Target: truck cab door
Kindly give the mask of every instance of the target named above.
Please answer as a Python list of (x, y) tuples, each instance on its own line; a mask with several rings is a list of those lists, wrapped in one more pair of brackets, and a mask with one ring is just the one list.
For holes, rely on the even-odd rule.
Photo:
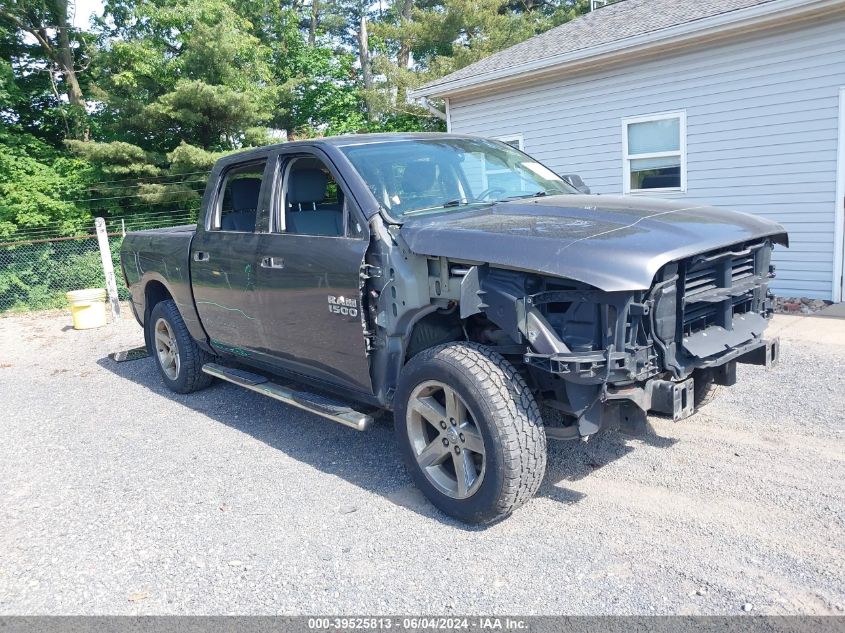
[(213, 347), (219, 351), (250, 357), (261, 344), (262, 333), (256, 307), (257, 259), (261, 219), (266, 216), (265, 190), (267, 158), (226, 165), (216, 179), (216, 189), (206, 196), (206, 216), (204, 225), (198, 227), (191, 246), (191, 273), (193, 293), (198, 314)]
[(260, 318), (264, 337), (263, 353), (277, 366), (368, 395), (372, 392), (364, 332), (364, 312), (361, 305), (361, 268), (369, 241), (368, 225), (347, 191), (341, 177), (328, 158), (318, 150), (297, 148), (280, 153), (271, 200), (269, 232), (260, 238), (257, 289)]

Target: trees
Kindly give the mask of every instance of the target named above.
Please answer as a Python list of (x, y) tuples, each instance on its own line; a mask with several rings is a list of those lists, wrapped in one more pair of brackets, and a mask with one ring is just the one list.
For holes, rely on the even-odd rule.
[(102, 103), (100, 117), (103, 137), (123, 140), (163, 154), (184, 141), (208, 149), (226, 149), (238, 146), (246, 129), (267, 123), (279, 90), (271, 66), (271, 49), (252, 33), (253, 25), (222, 0), (190, 0), (185, 3), (160, 1), (106, 5), (115, 26), (101, 26), (100, 38), (101, 48), (92, 70), (93, 93)]
[(68, 157), (32, 135), (16, 130), (0, 130), (0, 241), (12, 235), (16, 230), (51, 225), (59, 232), (71, 231), (88, 221), (89, 216), (71, 201), (85, 197), (84, 192), (90, 176), (87, 165), (83, 162)]
[(91, 207), (68, 202), (86, 198), (116, 200), (97, 212), (132, 213), (168, 198), (183, 200), (200, 186), (185, 174), (206, 169), (219, 153), (273, 141), (283, 129), (290, 138), (364, 131), (443, 129), (443, 122), (426, 109), (407, 100), (407, 89), (510, 45), (585, 11), (588, 0), (382, 0), (377, 4), (356, 0), (105, 0), (105, 15), (86, 30), (71, 27), (72, 0), (0, 0), (0, 153), (0, 226), (27, 225), (87, 217)]
[(33, 38), (41, 49), (45, 57), (53, 63), (61, 74), (65, 84), (64, 89), (70, 103), (77, 106), (83, 106), (83, 94), (77, 75), (77, 63), (75, 51), (72, 42), (78, 42), (69, 24), (68, 15), (68, 0), (12, 0), (0, 7), (0, 17), (7, 27), (24, 32)]
[(130, 229), (194, 222), (209, 169), (225, 153), (275, 141), (284, 129), (288, 138), (373, 131), (443, 130), (443, 121), (406, 97), (409, 88), (510, 45), (582, 11), (587, 0), (381, 0), (378, 4), (356, 0), (105, 0), (105, 15), (85, 29), (71, 27), (75, 0), (0, 0), (0, 305), (33, 308), (62, 306), (64, 290), (100, 283), (101, 268), (93, 239), (43, 239), (89, 232), (93, 216), (124, 220)]
[[(71, 27), (68, 13), (70, 6), (67, 0), (5, 0), (0, 5), (0, 28), (6, 32), (4, 47), (10, 59), (17, 58), (18, 63), (25, 65), (29, 72), (43, 72), (50, 83), (55, 97), (63, 96), (70, 106), (63, 113), (66, 135), (76, 138), (86, 135), (84, 94), (79, 74), (87, 61), (86, 38)], [(29, 44), (30, 38), (35, 44)]]
[(11, 120), (23, 130), (50, 138), (55, 143), (65, 137), (82, 138), (87, 132), (87, 119), (84, 101), (85, 80), (81, 76), (88, 61), (88, 40), (85, 35), (68, 26), (68, 2), (4, 0), (0, 2), (0, 56), (4, 61), (5, 73), (11, 72), (5, 80), (15, 98), (14, 106), (4, 110), (4, 120)]
[[(451, 72), (575, 17), (589, 10), (589, 0), (418, 0), (418, 4), (413, 8), (410, 26), (410, 48), (414, 59), (423, 70), (425, 78), (433, 78)], [(409, 0), (395, 0), (401, 4)]]

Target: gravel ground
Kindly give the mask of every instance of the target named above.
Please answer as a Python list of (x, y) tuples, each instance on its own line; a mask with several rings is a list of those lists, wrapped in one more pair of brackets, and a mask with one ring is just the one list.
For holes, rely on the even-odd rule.
[(777, 316), (783, 334), (782, 364), (770, 373), (755, 367), (740, 366), (740, 383), (699, 414), (678, 424), (654, 417), (646, 434), (635, 437), (609, 432), (586, 443), (552, 443), (547, 477), (538, 497), (505, 521), (485, 529), (463, 527), (436, 511), (412, 486), (400, 463), (388, 423), (362, 434), (223, 383), (197, 394), (181, 396), (164, 391), (150, 359), (114, 364), (106, 354), (141, 343), (141, 331), (131, 319), (100, 330), (77, 332), (68, 328), (68, 315), (52, 313), (0, 318), (0, 614), (431, 614), (519, 613), (524, 614), (734, 614), (749, 608), (763, 614), (841, 614), (845, 605), (845, 506), (845, 320)]

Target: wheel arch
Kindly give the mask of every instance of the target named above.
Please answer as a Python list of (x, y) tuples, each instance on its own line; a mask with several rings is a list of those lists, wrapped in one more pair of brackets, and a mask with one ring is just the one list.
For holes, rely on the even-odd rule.
[(167, 300), (173, 300), (183, 319), (189, 332), (201, 347), (207, 351), (211, 351), (206, 333), (200, 322), (194, 303), (193, 296), (190, 285), (179, 281), (172, 283), (159, 272), (149, 271), (142, 278), (139, 283), (139, 289), (137, 293), (133, 292), (133, 305), (136, 309), (138, 318), (145, 330), (148, 317), (157, 304)]
[(144, 291), (144, 296), (145, 314), (151, 313), (154, 307), (162, 301), (173, 299), (173, 295), (164, 282), (158, 279), (151, 279), (145, 284)]
[(495, 345), (499, 342), (490, 338), (486, 329), (490, 328), (504, 332), (500, 325), (482, 311), (468, 317), (462, 316), (460, 302), (454, 301), (447, 307), (432, 304), (409, 314), (396, 335), (389, 337), (387, 343), (390, 353), (386, 356), (387, 362), (383, 379), (388, 386), (389, 399), (387, 408), (393, 408), (393, 390), (398, 383), (403, 370), (413, 358), (425, 351), (448, 343), (467, 342), (487, 346)]
[(410, 323), (407, 332), (403, 362), (403, 366), (417, 354), (429, 348), (450, 342), (465, 340), (465, 336), (463, 324), (458, 307), (454, 306), (448, 309), (440, 309), (423, 313), (420, 317)]
[(141, 290), (141, 310), (136, 311), (144, 331), (145, 342), (148, 350), (152, 355), (153, 351), (152, 343), (148, 326), (150, 317), (155, 306), (164, 301), (173, 300), (173, 294), (169, 288), (165, 280), (156, 274), (150, 274), (142, 281)]

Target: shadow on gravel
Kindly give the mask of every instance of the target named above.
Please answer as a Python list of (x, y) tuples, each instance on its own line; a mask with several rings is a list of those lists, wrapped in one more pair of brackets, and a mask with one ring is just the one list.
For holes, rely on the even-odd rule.
[[(668, 448), (677, 443), (677, 439), (660, 436), (650, 424), (646, 424), (633, 433), (629, 433), (616, 430), (606, 430), (592, 437), (587, 441), (549, 442), (548, 462), (546, 476), (538, 494), (570, 503), (574, 502), (584, 495), (563, 487), (568, 482), (575, 482), (591, 475), (597, 470), (629, 454), (637, 452), (637, 445), (631, 446), (632, 439), (656, 448)], [(579, 497), (573, 499), (573, 494)]]
[[(188, 395), (174, 394), (163, 385), (153, 360), (149, 358), (128, 362), (118, 362), (106, 357), (98, 360), (98, 364), (121, 378), (142, 385), (155, 394), (249, 435), (292, 458), (332, 475), (336, 475), (357, 486), (380, 495), (398, 505), (412, 510), (421, 515), (467, 531), (481, 531), (490, 526), (467, 526), (444, 515), (431, 505), (412, 483), (403, 466), (394, 440), (391, 417), (379, 416), (373, 428), (365, 433), (360, 433), (298, 409), (220, 381), (208, 389)], [(636, 450), (627, 444), (632, 438), (659, 447), (669, 447), (675, 440), (660, 437), (649, 427), (636, 435), (628, 436), (616, 431), (602, 433), (587, 442), (549, 442), (549, 456), (546, 477), (537, 494), (566, 505), (578, 503), (586, 495), (566, 488), (566, 483), (577, 481), (590, 475), (596, 470)]]

